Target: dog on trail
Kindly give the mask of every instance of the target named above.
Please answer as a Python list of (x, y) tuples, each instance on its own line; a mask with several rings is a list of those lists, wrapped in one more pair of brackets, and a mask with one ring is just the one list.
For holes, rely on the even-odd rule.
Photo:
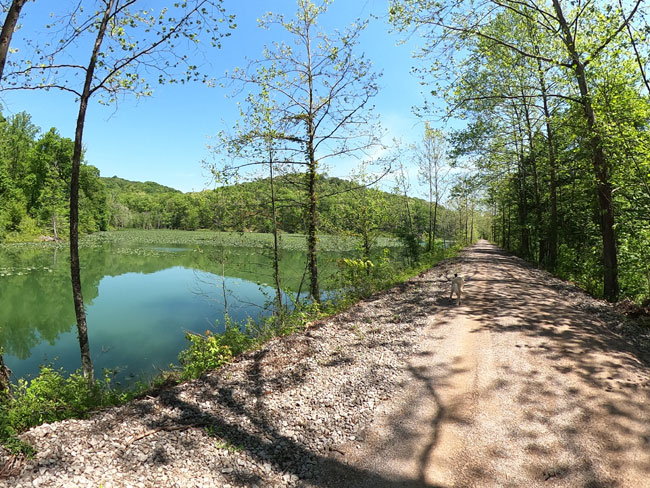
[(461, 304), (461, 300), (464, 284), (464, 277), (459, 277), (457, 273), (455, 273), (451, 283), (451, 288), (450, 299), (451, 301), (455, 292), (457, 296), (456, 304), (459, 305)]

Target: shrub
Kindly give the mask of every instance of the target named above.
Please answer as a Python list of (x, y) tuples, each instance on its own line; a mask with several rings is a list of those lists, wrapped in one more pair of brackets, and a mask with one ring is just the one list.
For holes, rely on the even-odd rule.
[(207, 336), (191, 333), (187, 333), (186, 338), (189, 342), (189, 347), (179, 354), (179, 360), (183, 368), (182, 378), (185, 379), (197, 378), (203, 372), (210, 369), (215, 369), (230, 361), (233, 355), (229, 346), (222, 344), (220, 336), (214, 335), (208, 332)]
[(371, 272), (374, 267), (374, 263), (368, 259), (358, 259), (342, 258), (338, 260), (338, 266), (340, 271), (339, 276), (341, 279), (341, 287), (348, 293), (356, 297), (364, 297), (373, 292), (373, 284), (371, 278)]
[(219, 342), (222, 346), (226, 346), (230, 349), (232, 356), (236, 356), (247, 350), (251, 349), (257, 342), (254, 336), (255, 324), (251, 318), (242, 326), (237, 323), (232, 321), (227, 314), (225, 317), (225, 329), (223, 333), (215, 337), (219, 337)]
[(110, 374), (106, 373), (105, 378), (97, 381), (91, 386), (78, 370), (65, 378), (63, 369), (57, 370), (50, 366), (42, 366), (38, 376), (30, 381), (21, 378), (13, 389), (12, 396), (4, 395), (0, 402), (0, 442), (11, 451), (31, 452), (29, 446), (18, 439), (17, 434), (33, 426), (70, 418), (84, 418), (91, 411), (101, 407), (123, 403), (130, 397), (127, 393), (115, 391), (110, 388)]

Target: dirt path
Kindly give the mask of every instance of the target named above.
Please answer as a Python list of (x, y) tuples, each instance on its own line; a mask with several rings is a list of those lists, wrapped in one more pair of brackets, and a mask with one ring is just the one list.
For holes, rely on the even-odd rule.
[[(478, 243), (459, 262), (460, 273), (468, 277), (465, 302), (458, 308), (449, 301), (448, 292), (437, 291), (438, 312), (431, 316), (420, 352), (404, 366), (408, 381), (383, 408), (362, 437), (343, 446), (338, 461), (328, 474), (330, 487), (386, 487), (650, 487), (650, 363), (628, 343), (605, 327), (594, 314), (586, 313), (569, 304), (563, 292), (540, 282), (537, 272), (485, 242)], [(435, 268), (429, 276), (434, 294)]]

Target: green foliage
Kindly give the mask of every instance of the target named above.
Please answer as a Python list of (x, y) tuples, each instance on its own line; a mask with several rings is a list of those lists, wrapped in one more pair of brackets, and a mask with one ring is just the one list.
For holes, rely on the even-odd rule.
[(22, 379), (12, 389), (11, 397), (5, 396), (0, 401), (0, 443), (13, 452), (33, 452), (32, 448), (18, 439), (17, 434), (33, 426), (70, 418), (85, 418), (91, 411), (107, 406), (120, 404), (131, 398), (131, 394), (111, 388), (111, 375), (107, 371), (103, 380), (98, 380), (91, 386), (79, 371), (66, 377), (63, 370), (56, 370), (49, 366), (43, 366), (38, 376), (30, 381)]
[(374, 268), (374, 263), (369, 259), (357, 259), (343, 258), (338, 261), (339, 269), (339, 278), (342, 282), (343, 287), (345, 291), (355, 296), (360, 297), (366, 296), (371, 293), (373, 289), (371, 275)]
[(426, 252), (420, 247), (417, 253), (418, 261), (406, 261), (410, 265), (404, 265), (405, 261), (397, 258), (391, 254), (391, 250), (385, 248), (377, 255), (373, 256), (373, 260), (353, 259), (344, 258), (338, 261), (340, 272), (335, 276), (336, 288), (342, 290), (343, 294), (337, 300), (344, 303), (349, 303), (368, 296), (376, 292), (387, 289), (411, 277), (416, 274), (433, 266), (441, 260), (456, 255), (463, 246), (459, 244), (445, 249), (441, 242), (436, 246), (437, 252)]
[[(268, 178), (225, 186), (212, 190), (183, 194), (175, 190), (150, 183), (131, 182), (114, 177), (101, 179), (107, 188), (107, 211), (111, 228), (164, 229), (178, 229), (185, 230), (208, 229), (223, 231), (255, 233), (269, 233), (272, 229), (270, 199), (265, 196), (270, 194)], [(353, 182), (334, 177), (321, 176), (317, 181), (317, 191), (320, 196), (318, 210), (322, 221), (321, 233), (352, 235), (363, 237), (372, 245), (382, 245), (375, 241), (378, 237), (392, 235), (402, 202), (401, 197), (370, 187), (358, 187), (361, 182)], [(282, 203), (277, 210), (279, 230), (285, 238), (292, 239), (286, 234), (304, 234), (306, 229), (302, 206), (304, 194), (297, 176), (289, 174), (273, 178), (277, 201)], [(409, 198), (419, 232), (424, 232), (428, 211), (428, 204), (419, 198)], [(449, 220), (448, 211), (441, 207), (439, 216), (446, 238), (452, 237), (447, 229)], [(328, 199), (326, 195), (337, 195)]]
[[(54, 128), (39, 137), (40, 129), (31, 123), (31, 117), (24, 112), (5, 119), (0, 116), (0, 241), (15, 242), (33, 241), (42, 235), (66, 236), (68, 231), (68, 213), (69, 187), (74, 141), (60, 136)], [(107, 229), (106, 196), (97, 168), (82, 164), (80, 176), (81, 193), (80, 230), (85, 233)]]
[(243, 326), (233, 321), (227, 314), (224, 319), (225, 323), (225, 328), (223, 332), (217, 336), (221, 345), (228, 347), (231, 352), (233, 357), (238, 355), (245, 351), (250, 349), (255, 346), (257, 342), (253, 335), (254, 330), (253, 327), (254, 322), (250, 318)]
[(220, 336), (211, 334), (208, 330), (205, 336), (199, 334), (187, 333), (186, 336), (190, 346), (179, 354), (179, 361), (183, 367), (182, 378), (187, 379), (198, 378), (204, 371), (216, 369), (232, 360), (233, 355), (230, 347), (221, 342)]
[[(473, 178), (484, 188), (483, 205), (490, 209), (491, 223), (480, 231), (509, 250), (578, 284), (593, 294), (612, 300), (629, 297), (640, 303), (650, 299), (648, 220), (650, 213), (650, 92), (644, 66), (648, 56), (646, 20), (649, 8), (641, 1), (625, 13), (605, 2), (594, 2), (585, 10), (570, 2), (553, 2), (554, 15), (547, 15), (533, 2), (487, 2), (466, 10), (464, 3), (405, 0), (391, 0), (390, 19), (398, 30), (418, 29), (423, 36), (422, 58), (431, 60), (418, 70), (427, 86), (439, 79), (438, 93), (468, 125), (453, 135), (454, 150), (459, 159), (473, 166)], [(448, 206), (457, 210), (459, 222), (467, 219), (467, 188), (462, 179)], [(457, 237), (471, 242), (471, 232)]]

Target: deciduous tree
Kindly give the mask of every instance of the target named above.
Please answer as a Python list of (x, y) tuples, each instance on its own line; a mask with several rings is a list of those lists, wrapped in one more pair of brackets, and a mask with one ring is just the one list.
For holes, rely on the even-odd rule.
[(429, 124), (425, 124), (425, 130), (423, 138), (420, 144), (417, 148), (417, 155), (418, 175), (421, 181), (428, 189), (429, 215), (428, 238), (427, 250), (431, 252), (435, 250), (435, 242), (438, 211), (439, 203), (446, 190), (446, 184), (445, 179), (449, 172), (449, 167), (445, 165), (446, 151), (446, 143), (442, 131), (432, 128)]
[[(58, 37), (44, 46), (34, 48), (39, 58), (36, 63), (27, 59), (6, 77), (13, 89), (58, 89), (73, 93), (79, 102), (76, 127), (70, 186), (70, 243), (71, 277), (83, 373), (89, 381), (94, 381), (81, 283), (78, 243), (79, 231), (79, 192), (83, 137), (88, 103), (93, 96), (98, 96), (103, 103), (115, 102), (119, 96), (128, 93), (146, 97), (152, 90), (144, 75), (153, 70), (158, 72), (158, 81), (175, 83), (202, 80), (203, 76), (189, 58), (182, 43), (198, 44), (205, 35), (213, 46), (218, 46), (223, 33), (218, 30), (222, 21), (232, 22), (232, 17), (226, 19), (220, 0), (195, 0), (176, 3), (169, 7), (163, 7), (157, 12), (140, 6), (143, 2), (136, 0), (97, 0), (94, 11), (79, 3), (74, 10), (65, 17), (60, 30), (53, 29)], [(74, 48), (78, 45), (89, 47), (87, 61), (78, 60), (81, 54)]]
[(358, 22), (329, 36), (319, 25), (319, 18), (325, 14), (331, 1), (327, 0), (318, 5), (310, 0), (298, 0), (298, 9), (294, 19), (288, 20), (283, 15), (267, 14), (259, 24), (266, 29), (276, 28), (288, 38), (288, 42), (276, 42), (264, 50), (264, 57), (245, 69), (236, 69), (232, 75), (233, 79), (243, 84), (254, 84), (269, 92), (276, 105), (272, 111), (274, 118), (287, 126), (283, 135), (285, 155), (278, 159), (302, 164), (304, 169), (305, 205), (307, 252), (311, 297), (315, 302), (320, 302), (317, 256), (317, 234), (319, 227), (318, 200), (318, 181), (323, 165), (335, 158), (358, 158), (371, 148), (380, 145), (369, 114), (371, 98), (377, 93), (376, 76), (372, 71), (370, 62), (362, 55), (356, 52), (360, 36), (367, 22)]

